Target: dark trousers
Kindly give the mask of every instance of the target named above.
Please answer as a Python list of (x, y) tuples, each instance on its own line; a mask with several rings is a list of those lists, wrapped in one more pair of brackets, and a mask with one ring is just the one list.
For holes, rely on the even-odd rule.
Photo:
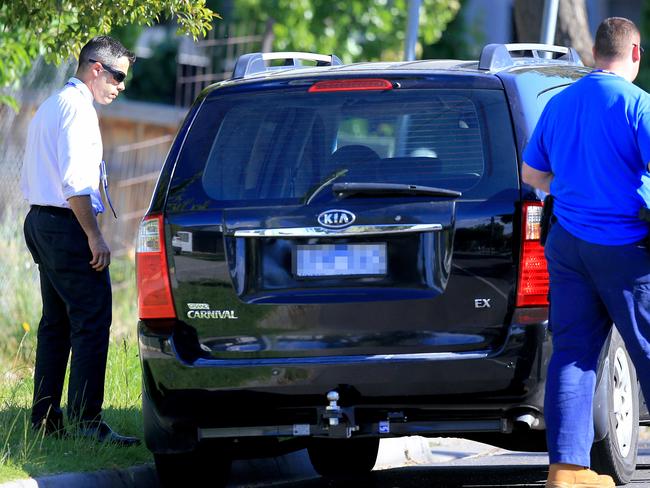
[(646, 399), (650, 398), (650, 252), (641, 244), (609, 246), (594, 244), (578, 239), (557, 223), (551, 229), (545, 248), (550, 278), (550, 321), (552, 333), (553, 351), (548, 370), (544, 411), (550, 462), (575, 464), (588, 467), (590, 463), (590, 451), (593, 441), (593, 398), (596, 381), (599, 355), (604, 345), (613, 323), (615, 323), (635, 366), (639, 382)]
[(32, 423), (39, 424), (45, 419), (56, 422), (62, 419), (61, 400), (67, 363), (71, 351), (67, 415), (71, 421), (99, 419), (104, 395), (104, 384), (112, 304), (110, 277), (108, 269), (98, 272), (92, 269), (89, 263), (92, 258), (86, 235), (71, 210), (52, 207), (32, 206), (25, 220), (24, 229), (27, 245), (39, 269), (43, 309), (38, 331), (34, 383), (34, 396), (32, 410)]

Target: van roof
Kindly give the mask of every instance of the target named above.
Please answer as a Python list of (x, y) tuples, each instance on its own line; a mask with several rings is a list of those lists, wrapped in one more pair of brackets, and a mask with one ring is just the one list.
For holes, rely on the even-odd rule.
[[(468, 61), (448, 59), (387, 62), (366, 62), (350, 64), (343, 64), (337, 56), (311, 53), (293, 52), (249, 53), (239, 57), (235, 66), (232, 79), (246, 79), (290, 74), (296, 76), (322, 74), (347, 74), (352, 72), (381, 71), (465, 71), (490, 74), (523, 66), (558, 65), (583, 66), (577, 52), (572, 48), (542, 44), (521, 43), (517, 44), (489, 44), (484, 47), (478, 61)], [(315, 62), (317, 66), (303, 66), (303, 61)], [(269, 65), (272, 60), (284, 61), (282, 65)]]

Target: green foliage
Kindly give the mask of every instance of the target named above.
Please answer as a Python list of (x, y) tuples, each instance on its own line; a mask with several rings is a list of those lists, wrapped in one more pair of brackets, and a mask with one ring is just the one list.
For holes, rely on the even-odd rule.
[(483, 34), (477, 25), (468, 25), (464, 15), (462, 7), (465, 3), (465, 0), (460, 0), (461, 9), (456, 16), (447, 26), (441, 38), (433, 44), (424, 44), (422, 51), (422, 59), (475, 59), (479, 56), (480, 52), (475, 52), (476, 46), (480, 46), (484, 44)]
[[(402, 60), (407, 26), (408, 0), (265, 0), (237, 0), (232, 11), (232, 22), (240, 21), (266, 23), (270, 19), (274, 20), (273, 30), (275, 37), (274, 50), (305, 51), (337, 54), (345, 63), (372, 60)], [(420, 12), (420, 24), (419, 39), (423, 45), (433, 44), (439, 40), (447, 25), (453, 20), (460, 8), (461, 0), (423, 0)]]
[(177, 54), (178, 44), (173, 36), (169, 36), (153, 47), (153, 55), (148, 58), (142, 58), (133, 66), (132, 75), (128, 82), (125, 94), (127, 98), (153, 102), (171, 104), (175, 104), (175, 81), (177, 73)]
[[(290, 50), (335, 53), (345, 62), (372, 60), (397, 60), (403, 57), (405, 33), (407, 24), (408, 0), (298, 0), (207, 0), (208, 8), (224, 13), (224, 22), (233, 27), (229, 32), (230, 36), (259, 34), (271, 23), (274, 41), (273, 50)], [(420, 21), (419, 41), (423, 49), (421, 58), (438, 57), (467, 58), (467, 50), (462, 21), (451, 23), (451, 32), (445, 30), (460, 9), (463, 0), (423, 0)], [(174, 104), (175, 94), (177, 44), (170, 38), (155, 46), (153, 58), (140, 59), (133, 68), (125, 94), (126, 98)], [(231, 67), (224, 51), (224, 56), (215, 58), (214, 71), (228, 71)], [(124, 35), (116, 35), (122, 40)]]
[(650, 39), (650, 2), (643, 2), (643, 8), (640, 27), (641, 33), (641, 39), (646, 51), (645, 55), (641, 57), (641, 64), (639, 74), (635, 83), (645, 90), (650, 92), (650, 46), (648, 43), (648, 39)]
[[(46, 0), (39, 2), (7, 1), (0, 0), (0, 90), (15, 87), (22, 76), (26, 74), (35, 58), (41, 54), (48, 63), (58, 64), (72, 56), (77, 55), (82, 46), (93, 36), (111, 32), (116, 27), (129, 24), (142, 25), (151, 25), (167, 16), (173, 16), (179, 24), (179, 30), (196, 39), (211, 29), (213, 18), (219, 16), (205, 6), (205, 0), (117, 0), (110, 2), (67, 0)], [(7, 98), (4, 94), (0, 103), (7, 103)]]
[(126, 25), (114, 26), (111, 31), (110, 35), (120, 40), (121, 43), (129, 50), (133, 51), (140, 36), (144, 29), (143, 25), (129, 24), (124, 24)]
[(0, 94), (0, 106), (5, 105), (9, 106), (10, 108), (16, 112), (20, 111), (19, 110), (19, 107), (16, 101), (13, 97), (6, 95), (4, 95)]

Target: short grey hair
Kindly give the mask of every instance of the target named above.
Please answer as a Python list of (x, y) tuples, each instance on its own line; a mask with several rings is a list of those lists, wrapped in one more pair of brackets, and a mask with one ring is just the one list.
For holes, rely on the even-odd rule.
[(79, 69), (83, 69), (84, 65), (91, 59), (113, 66), (120, 57), (128, 57), (130, 67), (134, 63), (136, 58), (134, 54), (123, 46), (118, 40), (109, 36), (98, 36), (93, 38), (85, 44), (81, 50), (79, 57)]

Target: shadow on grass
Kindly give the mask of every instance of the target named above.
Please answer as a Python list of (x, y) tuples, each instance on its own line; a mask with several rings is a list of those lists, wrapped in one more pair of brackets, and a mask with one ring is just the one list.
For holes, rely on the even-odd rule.
[[(71, 436), (60, 438), (44, 436), (42, 432), (36, 432), (31, 429), (30, 408), (3, 405), (5, 407), (0, 412), (0, 482), (30, 477), (35, 478), (60, 473), (96, 471), (128, 467), (152, 462), (151, 454), (143, 445), (127, 448), (108, 443), (100, 443), (87, 439)], [(109, 407), (103, 411), (103, 418), (117, 433), (142, 437), (142, 427), (141, 410), (137, 408), (128, 408), (120, 409)]]

